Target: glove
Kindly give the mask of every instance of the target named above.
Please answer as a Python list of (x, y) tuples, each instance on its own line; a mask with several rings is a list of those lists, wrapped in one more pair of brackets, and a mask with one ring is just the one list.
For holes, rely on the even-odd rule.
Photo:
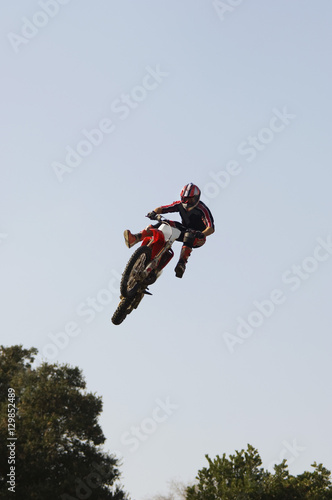
[(203, 239), (205, 241), (206, 239), (205, 235), (200, 231), (195, 231), (195, 237), (201, 239)]
[(152, 220), (156, 220), (157, 216), (157, 215), (155, 211), (152, 211), (150, 212), (145, 216)]

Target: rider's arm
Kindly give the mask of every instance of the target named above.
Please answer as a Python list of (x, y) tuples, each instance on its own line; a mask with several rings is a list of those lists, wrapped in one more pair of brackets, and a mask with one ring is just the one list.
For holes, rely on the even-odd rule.
[(173, 212), (179, 212), (179, 207), (181, 204), (181, 202), (180, 201), (176, 201), (169, 205), (161, 206), (155, 209), (154, 210), (155, 213), (160, 214), (168, 213)]
[(199, 206), (202, 212), (202, 219), (205, 225), (205, 229), (202, 232), (204, 235), (206, 237), (214, 233), (215, 230), (213, 217), (210, 211), (207, 206), (203, 203), (199, 203), (201, 204)]
[(214, 228), (210, 226), (208, 227), (204, 230), (202, 232), (204, 235), (206, 237), (214, 233)]

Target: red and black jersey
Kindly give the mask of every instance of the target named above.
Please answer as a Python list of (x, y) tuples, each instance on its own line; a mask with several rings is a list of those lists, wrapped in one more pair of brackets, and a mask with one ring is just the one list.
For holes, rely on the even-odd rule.
[(208, 207), (201, 201), (190, 211), (186, 211), (182, 205), (181, 201), (176, 201), (169, 205), (162, 206), (162, 213), (179, 212), (181, 217), (183, 226), (187, 228), (193, 229), (198, 231), (202, 231), (209, 227), (214, 228), (214, 220), (212, 215)]

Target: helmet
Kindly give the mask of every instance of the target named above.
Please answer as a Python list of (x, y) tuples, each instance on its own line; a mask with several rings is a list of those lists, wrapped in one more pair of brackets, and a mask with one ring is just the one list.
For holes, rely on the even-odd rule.
[(199, 188), (195, 185), (191, 183), (189, 183), (182, 189), (181, 194), (181, 202), (183, 207), (188, 211), (192, 210), (198, 203), (200, 199), (201, 192)]

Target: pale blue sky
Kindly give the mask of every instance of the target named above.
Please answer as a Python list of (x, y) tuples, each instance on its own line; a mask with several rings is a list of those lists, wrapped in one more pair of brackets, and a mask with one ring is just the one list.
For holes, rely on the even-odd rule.
[[(36, 346), (47, 360), (78, 365), (86, 376), (88, 388), (103, 397), (104, 407), (101, 424), (107, 438), (106, 449), (122, 457), (123, 484), (134, 500), (142, 500), (167, 491), (167, 482), (173, 478), (190, 481), (205, 463), (204, 455), (228, 454), (251, 443), (259, 449), (265, 468), (287, 457), (292, 473), (301, 473), (315, 460), (331, 469), (331, 276), (332, 270), (331, 179), (331, 1), (244, 0), (220, 17), (212, 0), (71, 1), (53, 5), (52, 19), (36, 0), (19, 0), (2, 5), (0, 49), (2, 64), (0, 260), (1, 264), (1, 344)], [(124, 245), (122, 233), (126, 227), (136, 231), (148, 224), (144, 215), (157, 206), (175, 201), (186, 182), (199, 184), (216, 221), (216, 231), (204, 247), (192, 253), (184, 279), (174, 278), (175, 258), (151, 290), (153, 294), (118, 328), (109, 323), (118, 299), (118, 279), (131, 253)], [(94, 134), (96, 142), (75, 168), (66, 166), (66, 154), (102, 123), (110, 133)], [(277, 288), (281, 304), (266, 307), (270, 317), (257, 316), (257, 302), (267, 301)], [(244, 339), (237, 334), (238, 324), (249, 317), (261, 323)], [(230, 164), (237, 166), (225, 187), (217, 184)], [(54, 162), (65, 164), (68, 171), (55, 175)], [(133, 438), (133, 429), (142, 426), (139, 437)], [(296, 272), (299, 287), (292, 291)], [(73, 335), (56, 335), (65, 330)]]

